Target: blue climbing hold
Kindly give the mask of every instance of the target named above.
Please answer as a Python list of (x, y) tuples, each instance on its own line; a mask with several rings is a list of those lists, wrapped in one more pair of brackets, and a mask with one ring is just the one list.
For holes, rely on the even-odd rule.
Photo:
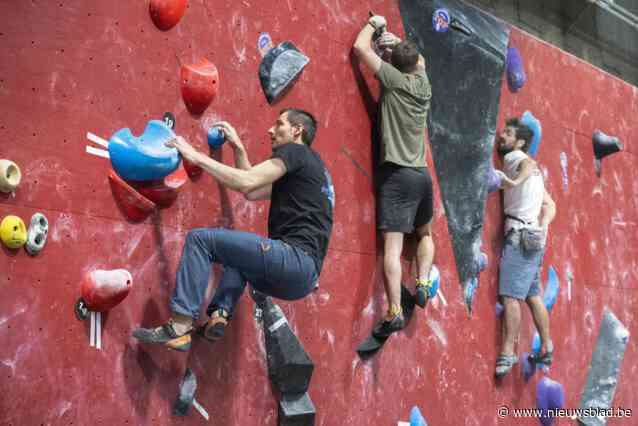
[(473, 277), (466, 281), (463, 287), (463, 294), (465, 303), (469, 314), (472, 314), (472, 305), (475, 294), (475, 292), (478, 287), (478, 277)]
[(431, 300), (432, 299), (436, 296), (440, 285), (440, 273), (438, 269), (435, 265), (432, 265), (429, 276), (430, 281), (431, 279), (432, 285), (428, 292), (428, 296)]
[(532, 344), (532, 353), (536, 355), (540, 355), (541, 345), (541, 340), (539, 335), (537, 331), (533, 337)]
[(208, 130), (207, 137), (208, 145), (213, 149), (218, 149), (224, 144), (225, 140), (225, 136), (223, 132), (220, 128), (216, 127), (212, 127)]
[(425, 419), (417, 406), (414, 406), (411, 411), (409, 421), (410, 426), (427, 426), (427, 423)]
[(565, 398), (563, 386), (559, 382), (552, 380), (547, 377), (543, 377), (539, 382), (536, 389), (536, 396), (537, 408), (541, 410), (543, 414), (539, 419), (543, 426), (549, 426), (554, 422), (554, 417), (549, 415), (549, 411), (550, 409), (555, 411), (564, 407)]
[(530, 111), (525, 111), (521, 118), (521, 122), (527, 126), (532, 130), (533, 134), (532, 140), (530, 146), (528, 150), (528, 154), (533, 157), (535, 157), (538, 151), (540, 144), (542, 136), (542, 127), (540, 121), (536, 118), (533, 115)]
[(502, 314), (504, 309), (503, 305), (499, 302), (496, 302), (495, 307), (495, 313), (497, 317), (500, 317)]
[(523, 65), (523, 61), (517, 48), (513, 47), (508, 49), (507, 60), (507, 76), (508, 86), (511, 92), (516, 93), (522, 88), (526, 81), (526, 76)]
[(551, 312), (559, 294), (560, 286), (560, 282), (556, 271), (553, 266), (550, 266), (548, 273), (548, 280), (545, 287), (543, 294), (543, 302), (547, 310)]
[(165, 146), (165, 142), (175, 137), (175, 133), (160, 120), (150, 120), (143, 134), (138, 137), (133, 136), (129, 128), (120, 129), (111, 136), (108, 147), (110, 159), (113, 167), (119, 176), (124, 180), (145, 181), (161, 179), (175, 171), (180, 163), (180, 155), (176, 149)]

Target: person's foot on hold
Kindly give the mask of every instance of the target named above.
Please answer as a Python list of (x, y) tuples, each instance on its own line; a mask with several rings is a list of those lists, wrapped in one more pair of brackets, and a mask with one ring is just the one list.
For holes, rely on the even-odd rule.
[(392, 306), (386, 315), (374, 328), (372, 333), (374, 337), (379, 338), (387, 338), (391, 334), (404, 328), (405, 326), (405, 321), (403, 316), (401, 307), (396, 306)]
[(433, 284), (432, 280), (428, 279), (416, 279), (416, 294), (415, 296), (417, 305), (422, 308), (425, 308), (429, 300), (429, 295), (431, 288)]
[(138, 328), (133, 331), (132, 335), (141, 342), (151, 344), (162, 344), (168, 348), (181, 352), (185, 352), (189, 350), (191, 346), (191, 337), (192, 325), (187, 323), (177, 322), (172, 318), (167, 323), (155, 328)]
[(518, 362), (518, 358), (515, 354), (509, 355), (504, 354), (500, 354), (497, 358), (496, 363), (495, 374), (496, 378), (500, 379), (511, 371), (514, 365)]
[(213, 311), (210, 318), (204, 326), (202, 327), (201, 332), (205, 338), (213, 342), (218, 340), (222, 338), (224, 334), (227, 324), (228, 326), (229, 314), (224, 308), (220, 308), (214, 311)]
[(551, 366), (553, 359), (553, 351), (554, 349), (553, 344), (550, 340), (544, 347), (545, 348), (541, 347), (540, 353), (536, 354), (533, 353), (529, 355), (528, 359), (530, 363), (536, 364), (540, 364), (547, 367)]

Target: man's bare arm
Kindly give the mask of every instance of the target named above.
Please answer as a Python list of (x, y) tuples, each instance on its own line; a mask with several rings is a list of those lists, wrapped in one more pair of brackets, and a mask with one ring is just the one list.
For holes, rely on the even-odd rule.
[(511, 179), (507, 177), (504, 173), (501, 175), (503, 188), (509, 188), (517, 186), (521, 184), (528, 178), (536, 171), (538, 167), (536, 162), (530, 158), (525, 158), (527, 159), (522, 160), (519, 166), (519, 174), (515, 179)]
[(374, 51), (371, 44), (373, 35), (376, 29), (368, 22), (360, 31), (355, 41), (353, 48), (355, 55), (372, 71), (376, 74), (382, 65), (382, 60)]
[(550, 194), (545, 189), (541, 210), (539, 224), (541, 227), (546, 229), (553, 220), (555, 216), (556, 212), (556, 205)]

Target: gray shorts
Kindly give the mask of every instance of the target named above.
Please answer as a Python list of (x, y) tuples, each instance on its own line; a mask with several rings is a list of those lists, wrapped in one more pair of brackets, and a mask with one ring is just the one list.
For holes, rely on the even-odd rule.
[(505, 239), (505, 243), (500, 261), (499, 276), (499, 295), (513, 298), (523, 300), (529, 297), (540, 295), (540, 271), (545, 249), (529, 251), (524, 248), (520, 240), (520, 232), (514, 230), (509, 232)]

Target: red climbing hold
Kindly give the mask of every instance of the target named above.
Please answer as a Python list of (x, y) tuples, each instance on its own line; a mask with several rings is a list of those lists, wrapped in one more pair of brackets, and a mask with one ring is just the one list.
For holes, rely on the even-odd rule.
[(203, 169), (195, 164), (191, 163), (185, 159), (183, 159), (183, 164), (187, 174), (192, 180), (197, 180), (201, 175), (203, 171)]
[(111, 169), (108, 175), (113, 195), (125, 216), (131, 221), (136, 222), (142, 221), (146, 218), (156, 209), (156, 204), (145, 197), (119, 177), (115, 171)]
[(217, 93), (219, 85), (219, 77), (217, 68), (214, 64), (203, 58), (199, 63), (190, 65), (182, 65), (181, 70), (181, 88), (182, 96), (188, 110), (195, 115), (201, 115), (210, 104), (215, 97)]
[(161, 181), (156, 181), (151, 183), (135, 185), (135, 188), (139, 193), (153, 202), (161, 208), (170, 207), (177, 198), (180, 189), (187, 180), (187, 173), (184, 167), (178, 167), (174, 172), (167, 176)]
[(187, 4), (187, 0), (151, 0), (150, 2), (149, 9), (151, 17), (154, 23), (160, 30), (165, 31), (169, 30), (177, 24), (183, 16), (185, 12)]
[(81, 285), (81, 296), (90, 311), (101, 312), (107, 311), (111, 309), (121, 302), (128, 294), (132, 286), (132, 275), (126, 270), (120, 268), (115, 270), (94, 270), (86, 274)]

